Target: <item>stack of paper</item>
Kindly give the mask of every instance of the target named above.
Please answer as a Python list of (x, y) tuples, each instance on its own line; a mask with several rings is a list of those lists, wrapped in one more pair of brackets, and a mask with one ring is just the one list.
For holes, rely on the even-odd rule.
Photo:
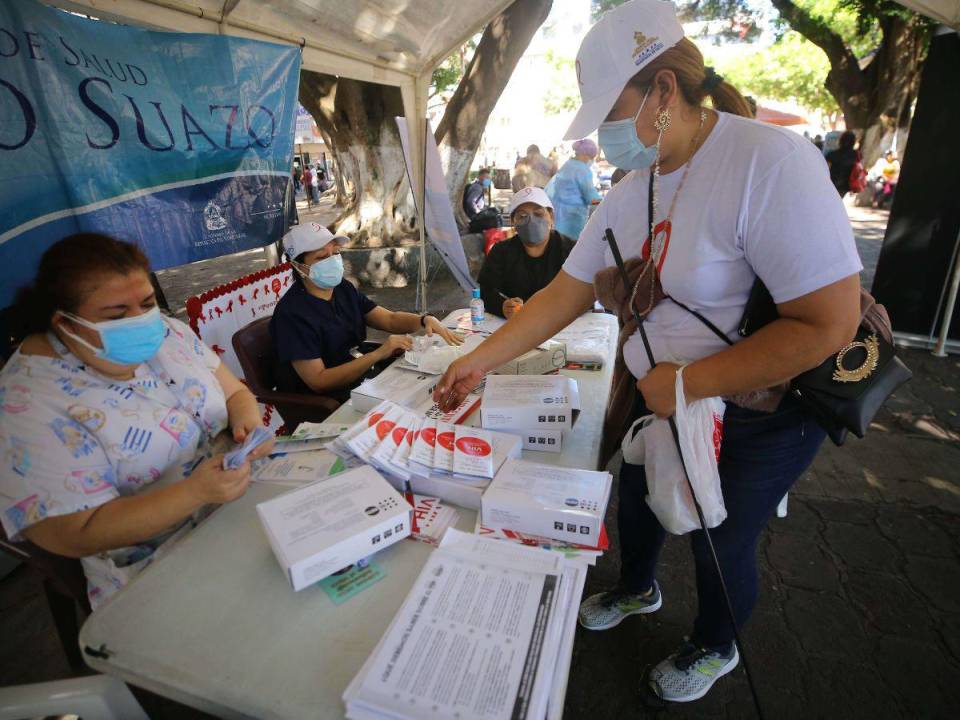
[(562, 540), (558, 540), (507, 529), (497, 529), (484, 527), (478, 514), (475, 530), (476, 534), (493, 539), (560, 552), (569, 560), (579, 561), (591, 566), (595, 565), (597, 561), (609, 547), (609, 542), (606, 532), (605, 527), (601, 527), (600, 542), (597, 547), (593, 547)]
[(497, 471), (508, 458), (520, 456), (522, 440), (514, 435), (465, 426), (425, 416), (388, 401), (383, 401), (328, 446), (335, 453), (348, 460), (354, 458), (374, 466), (399, 490), (440, 498), (459, 505), (479, 509), (481, 495)]
[(439, 498), (420, 495), (411, 493), (406, 497), (413, 507), (411, 537), (432, 545), (438, 545), (448, 528), (454, 526), (459, 518), (459, 512), (454, 508), (443, 503)]
[(483, 527), (510, 530), (595, 547), (601, 544), (601, 534), (613, 477), (608, 473), (561, 467), (511, 459), (504, 463), (482, 498), (481, 514)]
[(566, 356), (567, 362), (600, 366), (608, 359), (611, 325), (604, 323), (599, 323), (589, 314), (580, 317), (557, 334), (553, 339), (566, 344)]
[(262, 483), (291, 486), (298, 486), (316, 481), (345, 470), (344, 460), (327, 450), (315, 450), (308, 452), (299, 452), (286, 455), (273, 455), (258, 465), (253, 475), (253, 481)]
[(349, 720), (444, 718), (463, 720), (496, 720), (561, 718), (576, 619), (577, 604), (585, 576), (585, 566), (566, 562), (560, 553), (491, 540), (449, 529), (439, 547), (431, 555), (390, 627), (343, 695)]

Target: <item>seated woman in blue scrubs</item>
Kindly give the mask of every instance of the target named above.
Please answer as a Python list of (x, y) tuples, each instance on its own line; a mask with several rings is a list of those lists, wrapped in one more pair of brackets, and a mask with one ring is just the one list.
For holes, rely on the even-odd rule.
[[(302, 393), (311, 391), (343, 399), (349, 397), (349, 391), (373, 365), (411, 347), (412, 343), (408, 334), (424, 330), (428, 335), (439, 334), (448, 344), (457, 345), (463, 341), (432, 316), (390, 311), (377, 305), (344, 278), (340, 247), (348, 242), (348, 238), (334, 235), (316, 222), (292, 227), (284, 237), (284, 250), (294, 269), (294, 284), (278, 303), (270, 323), (270, 330), (279, 364), (277, 368), (278, 390)], [(368, 326), (391, 334), (377, 349), (355, 358), (350, 351), (365, 341)]]

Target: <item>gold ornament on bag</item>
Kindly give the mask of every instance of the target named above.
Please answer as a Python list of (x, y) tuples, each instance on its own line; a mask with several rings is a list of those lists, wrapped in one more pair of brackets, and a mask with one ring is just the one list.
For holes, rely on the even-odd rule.
[[(858, 382), (867, 378), (876, 370), (879, 359), (879, 344), (877, 336), (873, 334), (862, 341), (855, 341), (848, 344), (839, 351), (836, 358), (836, 368), (831, 379), (838, 382)], [(848, 369), (842, 364), (847, 353), (861, 347), (865, 351), (866, 356), (862, 364), (858, 368)]]

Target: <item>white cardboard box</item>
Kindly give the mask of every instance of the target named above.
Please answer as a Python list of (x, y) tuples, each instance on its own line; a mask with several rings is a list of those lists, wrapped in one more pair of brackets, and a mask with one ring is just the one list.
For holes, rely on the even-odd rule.
[(504, 529), (573, 542), (594, 547), (598, 546), (612, 483), (612, 476), (608, 473), (553, 466), (512, 459), (505, 462), (483, 495), (481, 501), (481, 516), (483, 526), (495, 529)]
[(274, 553), (294, 590), (298, 591), (410, 535), (410, 505), (373, 467), (364, 466), (305, 486), (257, 505), (257, 512)]
[(542, 346), (531, 350), (517, 358), (506, 363), (494, 370), (492, 374), (507, 375), (537, 375), (549, 373), (562, 368), (566, 365), (566, 344), (558, 342), (548, 341)]
[(374, 378), (365, 381), (351, 391), (351, 399), (354, 409), (359, 412), (366, 413), (384, 400), (389, 400), (399, 405), (412, 409), (431, 399), (433, 389), (441, 377), (404, 369), (394, 363), (386, 368)]
[(577, 381), (562, 375), (540, 375), (534, 376), (492, 375), (487, 377), (481, 407), (481, 424), (484, 429), (519, 431), (517, 430), (570, 430), (581, 409)]
[(558, 453), (562, 451), (563, 430), (539, 429), (528, 429), (526, 430), (509, 430), (509, 432), (516, 434), (521, 438), (523, 449), (537, 451)]

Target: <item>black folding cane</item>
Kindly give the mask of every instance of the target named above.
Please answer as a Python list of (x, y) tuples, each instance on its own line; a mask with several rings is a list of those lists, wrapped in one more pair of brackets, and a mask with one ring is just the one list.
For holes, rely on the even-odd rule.
[[(720, 582), (739, 654), (742, 660), (758, 717), (762, 720), (764, 717), (742, 642), (739, 635), (732, 605), (713, 542), (700, 505), (689, 477), (684, 460), (675, 419), (672, 415), (668, 420), (669, 425), (701, 527), (705, 535), (708, 547)], [(632, 292), (632, 287), (618, 245), (611, 228), (606, 228), (605, 238), (610, 248), (622, 279), (628, 300)], [(657, 365), (641, 317), (631, 301), (630, 309), (638, 326), (643, 344), (651, 369)], [(651, 252), (653, 238), (651, 234)]]

